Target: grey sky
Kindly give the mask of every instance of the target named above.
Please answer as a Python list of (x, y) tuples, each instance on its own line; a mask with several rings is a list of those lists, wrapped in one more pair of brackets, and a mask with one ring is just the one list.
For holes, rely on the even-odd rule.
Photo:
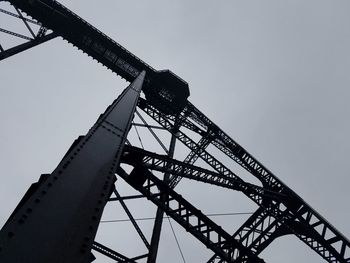
[[(350, 197), (348, 159), (350, 148), (349, 100), (350, 68), (349, 1), (297, 0), (279, 1), (104, 1), (60, 1), (156, 69), (168, 68), (189, 82), (192, 102), (322, 215), (346, 236), (350, 236), (348, 201)], [(28, 187), (40, 174), (52, 171), (75, 138), (86, 132), (100, 114), (124, 88), (127, 83), (61, 39), (57, 39), (0, 63), (0, 116), (2, 123), (0, 134), (0, 166), (2, 171), (0, 189), (0, 226), (3, 224)], [(207, 213), (251, 211), (251, 205), (244, 206), (242, 195), (229, 193), (218, 188), (209, 188), (183, 180), (178, 189)], [(274, 243), (262, 255), (267, 262), (320, 262), (321, 258), (295, 238), (284, 237)], [(211, 254), (174, 223), (188, 263), (204, 261)], [(136, 238), (131, 228), (123, 225), (104, 227), (100, 230), (109, 242), (130, 247)], [(165, 222), (159, 262), (181, 262), (168, 222)], [(236, 229), (244, 218), (217, 218), (219, 222), (229, 227), (232, 221), (231, 232)], [(12, 27), (11, 21), (0, 14), (0, 27)], [(5, 46), (13, 41), (1, 33), (0, 43)], [(151, 223), (141, 223), (148, 233)], [(111, 212), (110, 218), (126, 218)], [(141, 251), (137, 242), (135, 251)]]

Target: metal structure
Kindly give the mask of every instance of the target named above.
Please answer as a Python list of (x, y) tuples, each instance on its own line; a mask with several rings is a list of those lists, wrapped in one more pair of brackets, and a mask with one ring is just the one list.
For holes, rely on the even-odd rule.
[[(44, 175), (29, 189), (0, 232), (0, 261), (5, 263), (20, 262), (80, 262), (85, 263), (95, 261), (91, 249), (119, 262), (156, 261), (160, 234), (164, 212), (214, 253), (208, 262), (265, 262), (259, 254), (277, 238), (289, 234), (294, 235), (328, 262), (350, 262), (350, 243), (346, 238), (303, 200), (191, 103), (187, 99), (189, 95), (188, 84), (169, 70), (159, 71), (154, 69), (65, 7), (53, 0), (10, 0), (18, 14), (1, 9), (1, 12), (22, 20), (32, 36), (28, 37), (4, 29), (0, 30), (29, 41), (8, 49), (1, 47), (0, 60), (56, 37), (60, 36), (129, 82), (130, 86), (111, 104), (85, 136), (78, 137), (56, 169), (49, 175)], [(228, 233), (174, 190), (182, 177), (238, 191), (256, 204), (257, 209), (235, 233)], [(102, 212), (106, 202), (119, 200), (148, 251), (144, 254), (130, 258), (94, 241)], [(158, 207), (151, 240), (146, 237), (123, 200), (146, 197)], [(126, 138), (132, 124), (135, 112), (143, 123), (133, 125), (146, 127), (155, 137), (166, 154), (158, 154), (132, 146)], [(214, 154), (209, 151), (211, 146), (258, 180), (260, 184), (249, 183), (230, 169)], [(142, 195), (122, 197), (114, 186), (116, 174)], [(190, 151), (183, 161), (173, 159), (176, 142), (180, 142)], [(155, 127), (171, 133), (171, 140), (169, 150), (154, 132)], [(36, 35), (27, 23), (34, 23), (41, 27)], [(194, 165), (199, 158), (205, 163), (205, 167)], [(156, 125), (148, 124), (143, 116), (148, 116)], [(164, 178), (155, 177), (156, 172), (164, 173)], [(41, 225), (43, 218), (47, 226), (44, 230)], [(141, 89), (145, 96), (140, 98)], [(136, 105), (143, 114), (136, 111)], [(32, 18), (24, 17), (23, 12)], [(133, 168), (128, 170), (125, 165)]]

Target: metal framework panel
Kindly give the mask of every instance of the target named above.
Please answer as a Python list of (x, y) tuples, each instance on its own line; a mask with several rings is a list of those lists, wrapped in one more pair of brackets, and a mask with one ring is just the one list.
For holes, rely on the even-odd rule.
[[(157, 195), (156, 179), (151, 176), (148, 180), (148, 187), (140, 189), (160, 207), (175, 215), (177, 221), (196, 236), (201, 235), (202, 242), (207, 244), (209, 239), (208, 234), (215, 226), (201, 214), (201, 221), (194, 227), (189, 225), (190, 215), (181, 213), (195, 208), (189, 204), (171, 212), (168, 205), (182, 199), (173, 190), (183, 176), (184, 177), (241, 191), (258, 205), (256, 212), (231, 236), (220, 231), (219, 235), (228, 240), (235, 240), (234, 244), (252, 258), (260, 254), (273, 240), (282, 235), (291, 234), (296, 236), (328, 262), (350, 262), (349, 254), (350, 248), (349, 241), (337, 230), (243, 148), (193, 105), (189, 101), (185, 101), (184, 106), (177, 114), (167, 109), (169, 105), (163, 105), (151, 96), (146, 96), (146, 100), (141, 99), (139, 105), (142, 110), (157, 122), (175, 138), (189, 148), (190, 152), (182, 163), (168, 157), (160, 156), (144, 151), (142, 162), (133, 161), (128, 164), (137, 165), (170, 175), (170, 185), (157, 184), (166, 194)], [(53, 0), (28, 1), (11, 0), (12, 3), (40, 21), (45, 26), (54, 30), (54, 34), (61, 36), (127, 80), (132, 82), (136, 75), (144, 69), (147, 73), (145, 84), (148, 88), (160, 72), (154, 69), (65, 7)], [(0, 240), (9, 245), (17, 236), (17, 225), (29, 225), (34, 210), (30, 207), (24, 210), (27, 202), (31, 201), (34, 207), (44, 206), (48, 196), (65, 180), (71, 195), (78, 184), (78, 179), (71, 184), (68, 179), (44, 175), (39, 182), (30, 189), (5, 226), (6, 232)], [(208, 148), (213, 146), (261, 182), (261, 186), (247, 184), (216, 157), (210, 154)], [(207, 262), (218, 262), (240, 259), (240, 252), (233, 258), (230, 254), (234, 249), (229, 241), (224, 244), (218, 242), (220, 247), (211, 247), (216, 254)], [(79, 165), (89, 174), (93, 169), (88, 168), (95, 162), (101, 161), (100, 157), (105, 153), (102, 149), (110, 147), (103, 144), (103, 138), (95, 137), (102, 140), (101, 148)], [(69, 170), (78, 158), (70, 153), (84, 141), (88, 144), (85, 137), (74, 144), (59, 166)], [(128, 258), (95, 242), (92, 248), (116, 260)], [(108, 121), (103, 127), (110, 137), (112, 133), (117, 136), (124, 132), (123, 138), (129, 129), (122, 131), (120, 127)], [(192, 165), (200, 158), (214, 171), (205, 170)], [(127, 214), (148, 248), (148, 242), (130, 213)], [(160, 94), (165, 100), (172, 101), (172, 95), (165, 89), (160, 89)], [(185, 128), (200, 136), (200, 141), (193, 140), (185, 131), (178, 128)], [(75, 206), (78, 216), (81, 209), (86, 212), (92, 207), (84, 203), (80, 206)], [(53, 215), (60, 214), (62, 205), (57, 204), (51, 207), (55, 207)], [(124, 107), (117, 109), (124, 117), (129, 116)], [(109, 194), (112, 188), (111, 184), (102, 186)], [(92, 219), (88, 211), (85, 218), (84, 225)], [(186, 83), (175, 76), (175, 81), (186, 87)], [(15, 52), (31, 47), (31, 44), (27, 46), (19, 46)], [(88, 176), (81, 187), (88, 189)], [(0, 45), (0, 58), (6, 54)], [(169, 192), (178, 198), (169, 200)], [(171, 153), (158, 139), (166, 153)], [(81, 249), (88, 252), (92, 247), (86, 246)], [(164, 79), (174, 78), (171, 72)], [(71, 171), (72, 175), (78, 172), (78, 168)], [(144, 123), (145, 127), (151, 129), (151, 126)], [(67, 214), (76, 211), (71, 208)], [(99, 217), (95, 215), (96, 226)], [(101, 210), (94, 212), (100, 216)], [(25, 25), (29, 20), (23, 19)], [(105, 194), (103, 201), (108, 198)], [(126, 206), (122, 207), (127, 211)], [(120, 196), (116, 198), (122, 200)]]

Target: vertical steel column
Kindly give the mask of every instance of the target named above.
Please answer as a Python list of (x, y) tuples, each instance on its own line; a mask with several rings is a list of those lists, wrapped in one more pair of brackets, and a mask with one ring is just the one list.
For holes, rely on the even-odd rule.
[[(161, 229), (163, 221), (164, 211), (159, 208), (157, 208), (156, 216), (154, 224), (153, 230), (150, 247), (147, 263), (155, 263), (156, 261), (159, 244), (160, 239)], [(175, 131), (174, 134), (172, 134), (169, 148), (168, 155), (171, 158), (173, 158), (175, 149), (176, 140)], [(165, 172), (164, 177), (164, 181), (167, 185), (168, 184), (170, 179), (170, 174)], [(177, 129), (177, 125), (175, 125), (174, 129)], [(160, 198), (165, 199), (165, 195)]]
[(116, 169), (119, 165), (120, 158), (137, 104), (145, 75), (143, 71), (107, 109), (85, 136), (75, 141), (56, 169), (51, 174), (44, 178), (33, 188), (27, 193), (0, 232), (0, 263), (24, 262), (29, 263), (85, 263), (90, 262), (90, 253), (104, 207), (114, 187)]

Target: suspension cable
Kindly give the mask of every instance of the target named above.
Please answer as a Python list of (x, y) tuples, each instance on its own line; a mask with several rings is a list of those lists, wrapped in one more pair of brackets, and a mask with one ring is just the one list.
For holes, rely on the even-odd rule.
[[(144, 147), (140, 136), (137, 128), (135, 125), (132, 126), (135, 128), (138, 138), (143, 149), (144, 149)], [(134, 123), (133, 121), (132, 124), (135, 124)]]
[[(254, 213), (252, 212), (237, 212), (235, 213), (218, 213), (206, 214), (207, 217), (227, 216), (245, 215), (250, 215)], [(128, 219), (117, 219), (113, 220), (101, 220), (100, 223), (104, 223), (121, 222), (126, 222), (131, 221)], [(135, 218), (135, 221), (140, 221), (153, 220), (156, 218), (154, 217), (144, 217), (142, 218)], [(162, 218), (169, 218), (171, 217), (165, 216)]]
[(186, 263), (186, 261), (183, 253), (178, 240), (173, 227), (171, 221), (169, 217), (167, 217), (168, 221), (170, 226), (176, 242), (180, 253), (182, 258), (183, 262)]
[(150, 127), (140, 113), (136, 110), (136, 113), (140, 119), (148, 129), (153, 136), (157, 141), (159, 144), (168, 155), (168, 150), (159, 138), (155, 133), (151, 127), (151, 125)]

